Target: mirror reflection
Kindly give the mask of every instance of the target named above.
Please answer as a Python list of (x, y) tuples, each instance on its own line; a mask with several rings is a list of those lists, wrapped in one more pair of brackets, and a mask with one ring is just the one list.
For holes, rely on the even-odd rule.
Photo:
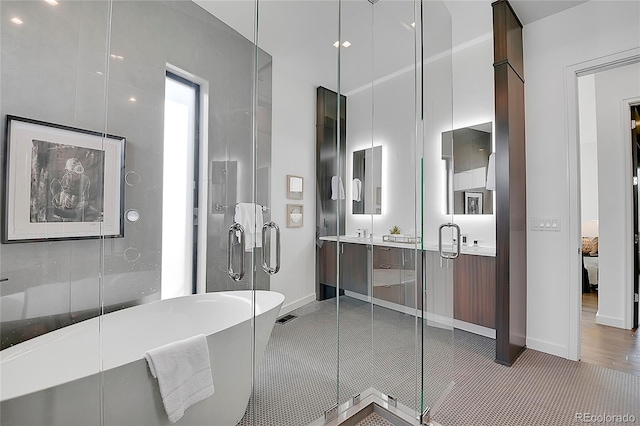
[(447, 214), (493, 214), (493, 192), (495, 188), (495, 162), (492, 150), (492, 122), (442, 132), (442, 157), (445, 161), (447, 173)]
[(353, 214), (381, 214), (382, 181), (381, 177), (382, 165), (382, 146), (377, 146), (372, 148), (356, 151), (353, 154), (353, 180), (352, 184), (353, 192), (352, 196), (353, 206), (352, 210)]

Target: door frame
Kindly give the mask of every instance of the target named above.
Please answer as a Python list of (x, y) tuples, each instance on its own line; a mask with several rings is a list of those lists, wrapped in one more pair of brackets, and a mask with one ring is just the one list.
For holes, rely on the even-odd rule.
[[(631, 171), (634, 182), (632, 193), (632, 214), (634, 238), (633, 245), (633, 267), (632, 271), (633, 275), (631, 284), (632, 286), (631, 319), (630, 329), (637, 328), (640, 322), (639, 317), (640, 313), (638, 303), (635, 299), (635, 294), (640, 293), (639, 289), (640, 271), (640, 243), (637, 238), (640, 234), (640, 193), (638, 187), (638, 182), (640, 178), (638, 171), (640, 167), (640, 136), (637, 135), (637, 129), (640, 124), (640, 120), (638, 120), (635, 127), (630, 130), (630, 145), (632, 152), (632, 169)], [(640, 96), (637, 102), (633, 102), (629, 104), (629, 120), (634, 121), (632, 110), (636, 108), (640, 114)]]
[[(567, 197), (569, 205), (569, 224), (568, 247), (570, 288), (569, 305), (569, 335), (568, 358), (576, 361), (580, 359), (581, 351), (582, 281), (582, 263), (581, 242), (582, 238), (581, 221), (581, 200), (580, 193), (581, 187), (578, 106), (578, 77), (640, 61), (640, 48), (635, 48), (569, 66), (565, 70), (565, 86), (568, 147), (567, 152), (568, 174)], [(625, 205), (625, 213), (627, 217), (627, 226), (632, 230), (631, 193), (631, 178), (627, 182)], [(633, 266), (632, 252), (633, 243), (631, 235), (628, 231), (625, 244), (628, 248), (625, 260), (626, 270)], [(625, 327), (629, 327), (632, 321), (633, 309), (632, 297), (625, 304), (623, 317), (625, 322)], [(630, 147), (631, 132), (629, 131), (628, 120), (621, 119), (621, 124), (625, 130), (625, 143)], [(626, 113), (624, 117), (629, 117), (631, 104), (636, 103), (628, 99), (621, 102), (621, 114), (626, 103)], [(633, 293), (633, 282), (628, 275), (625, 286), (628, 295)], [(630, 177), (630, 166), (626, 172)]]

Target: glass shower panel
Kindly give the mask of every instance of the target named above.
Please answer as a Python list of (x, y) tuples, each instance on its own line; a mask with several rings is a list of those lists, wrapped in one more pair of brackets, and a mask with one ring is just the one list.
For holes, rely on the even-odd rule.
[[(453, 349), (452, 260), (440, 262), (438, 231), (440, 224), (455, 222), (439, 208), (444, 186), (438, 184), (442, 177), (440, 133), (452, 126), (451, 19), (443, 2), (381, 1), (368, 3), (343, 1), (341, 5), (341, 35), (352, 45), (341, 50), (340, 65), (341, 92), (346, 95), (348, 110), (346, 125), (347, 191), (346, 229), (340, 248), (340, 285), (345, 293), (339, 298), (339, 403), (347, 402), (353, 394), (373, 392), (385, 398), (392, 397), (404, 411), (415, 416), (445, 396), (451, 383)], [(443, 256), (454, 258), (452, 226), (448, 225), (443, 232), (444, 243)], [(354, 50), (361, 42), (365, 47)]]
[(82, 424), (99, 425), (101, 416), (99, 315), (102, 305), (100, 287), (102, 260), (101, 230), (112, 220), (110, 231), (119, 235), (118, 216), (106, 215), (102, 197), (103, 141), (117, 147), (120, 141), (102, 137), (105, 127), (105, 75), (107, 71), (106, 54), (108, 42), (109, 3), (105, 1), (77, 1), (43, 2), (1, 1), (0, 6), (0, 116), (7, 129), (0, 143), (0, 190), (7, 203), (2, 213), (3, 240), (0, 246), (0, 408), (2, 424), (70, 424), (82, 417)]
[[(459, 232), (453, 214), (446, 213), (446, 174), (445, 163), (442, 159), (448, 145), (442, 142), (442, 132), (451, 130), (453, 125), (452, 60), (452, 28), (451, 17), (445, 4), (439, 1), (430, 1), (421, 3), (421, 19), (419, 53), (422, 57), (420, 113), (418, 153), (422, 163), (421, 171), (422, 207), (421, 221), (422, 243), (422, 317), (418, 331), (421, 339), (422, 375), (420, 382), (422, 386), (420, 402), (421, 410), (431, 407), (436, 408), (445, 397), (453, 384), (453, 272), (459, 251)], [(437, 421), (437, 409), (432, 413)]]
[[(339, 50), (332, 45), (338, 40), (339, 1), (335, 0), (298, 2), (285, 0), (258, 1), (258, 13), (256, 103), (256, 199), (270, 193), (269, 217), (280, 229), (280, 260), (277, 255), (276, 232), (272, 224), (266, 229), (263, 245), (266, 250), (263, 266), (260, 258), (256, 260), (255, 268), (259, 273), (279, 267), (278, 272), (271, 275), (271, 289), (286, 297), (280, 314), (282, 321), (275, 325), (268, 344), (263, 352), (266, 317), (257, 316), (255, 322), (255, 375), (252, 401), (255, 425), (306, 425), (315, 421), (337, 402), (337, 359), (336, 318), (337, 300), (334, 295), (312, 300), (315, 289), (314, 271), (316, 251), (320, 252), (324, 268), (320, 274), (328, 276), (337, 268), (336, 235), (345, 226), (339, 222), (338, 204), (344, 206), (344, 196), (332, 200), (331, 179), (342, 177), (336, 134), (339, 123), (337, 107), (338, 89), (337, 71)], [(263, 175), (265, 167), (271, 165), (270, 181)], [(335, 271), (330, 281), (335, 295)], [(324, 232), (315, 232), (318, 225)]]
[[(252, 424), (254, 415), (249, 402), (252, 388), (256, 267), (259, 250), (257, 204), (269, 208), (269, 199), (256, 197), (256, 121), (255, 106), (256, 54), (254, 34), (256, 6), (254, 2), (114, 1), (111, 6), (108, 82), (107, 132), (127, 137), (123, 210), (125, 230), (123, 238), (104, 239), (103, 297), (106, 310), (119, 309), (102, 317), (104, 425), (138, 425), (167, 424), (179, 417), (182, 424), (231, 425), (245, 419)], [(208, 396), (212, 388), (203, 387), (202, 395), (208, 397), (183, 412), (172, 410), (159, 368), (157, 380), (143, 357), (148, 352), (154, 363), (170, 344), (177, 349), (188, 345), (207, 354), (216, 393)], [(170, 261), (188, 263), (195, 273), (186, 275), (178, 285), (196, 294), (166, 299), (162, 296), (168, 275), (163, 275), (163, 228), (185, 226), (184, 232), (193, 236), (193, 243), (184, 245), (185, 254)], [(197, 91), (193, 113), (182, 114), (180, 107), (167, 108), (171, 100), (166, 90), (167, 75)], [(194, 116), (193, 141), (165, 132), (167, 122)], [(179, 224), (163, 213), (163, 204), (180, 203), (189, 220)], [(194, 152), (184, 156), (165, 155), (167, 146), (190, 144)], [(183, 180), (182, 187), (167, 191), (167, 187)], [(188, 169), (187, 179), (174, 175)], [(240, 220), (239, 203), (247, 206)], [(190, 193), (189, 202), (179, 192)], [(261, 286), (269, 287), (268, 278)]]
[(346, 100), (346, 117), (344, 137), (339, 140), (344, 147), (344, 160), (346, 167), (343, 177), (346, 195), (344, 207), (345, 225), (341, 233), (340, 252), (339, 285), (342, 292), (339, 298), (338, 327), (339, 351), (339, 386), (338, 403), (342, 405), (358, 393), (363, 395), (373, 387), (372, 367), (374, 363), (372, 326), (371, 293), (372, 276), (369, 271), (372, 253), (369, 235), (373, 230), (371, 195), (372, 171), (370, 164), (373, 142), (373, 98), (372, 83), (374, 79), (373, 22), (374, 6), (367, 1), (342, 1), (340, 25), (340, 89)]
[(420, 363), (421, 343), (417, 338), (417, 328), (420, 317), (420, 251), (416, 250), (419, 232), (415, 212), (419, 206), (416, 181), (416, 156), (416, 100), (417, 96), (415, 43), (416, 39), (416, 3), (412, 1), (386, 2), (382, 0), (373, 5), (373, 63), (374, 77), (372, 111), (372, 146), (382, 146), (382, 167), (374, 169), (373, 173), (378, 175), (376, 182), (381, 182), (381, 188), (371, 187), (371, 197), (380, 202), (380, 212), (371, 214), (374, 239), (373, 256), (371, 266), (373, 303), (372, 310), (373, 336), (373, 387), (380, 392), (396, 398), (398, 406), (415, 418), (420, 408), (417, 384), (421, 373)]
[(421, 373), (419, 358), (421, 345), (417, 338), (420, 285), (419, 275), (420, 259), (416, 246), (419, 227), (416, 223), (416, 154), (416, 108), (415, 1), (343, 2), (342, 32), (358, 41), (359, 50), (346, 51), (341, 59), (341, 77), (348, 104), (346, 145), (347, 151), (348, 198), (346, 239), (350, 252), (360, 251), (361, 255), (358, 261), (349, 262), (342, 270), (342, 284), (345, 288), (345, 296), (341, 297), (340, 324), (340, 401), (345, 402), (354, 394), (368, 395), (371, 391), (378, 396), (395, 398), (399, 407), (414, 416), (419, 408), (417, 384)]

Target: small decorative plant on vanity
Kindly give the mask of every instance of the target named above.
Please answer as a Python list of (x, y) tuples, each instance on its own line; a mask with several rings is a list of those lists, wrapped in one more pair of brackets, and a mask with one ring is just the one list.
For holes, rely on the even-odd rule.
[(401, 231), (400, 227), (396, 226), (393, 226), (390, 230), (390, 234), (394, 235), (398, 235), (402, 232)]

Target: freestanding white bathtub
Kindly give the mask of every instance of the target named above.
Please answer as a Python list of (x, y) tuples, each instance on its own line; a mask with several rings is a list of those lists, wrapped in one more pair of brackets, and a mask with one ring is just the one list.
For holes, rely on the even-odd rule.
[[(51, 332), (0, 351), (0, 422), (1, 426), (18, 425), (112, 425), (116, 426), (170, 425), (161, 399), (157, 382), (151, 375), (143, 356), (147, 350), (199, 334), (206, 334), (210, 353), (215, 392), (212, 396), (190, 407), (177, 424), (233, 426), (243, 418), (251, 393), (252, 379), (252, 317), (254, 291), (234, 291), (202, 294), (154, 302), (118, 311)], [(280, 293), (255, 290), (255, 363), (259, 365), (284, 298)]]

